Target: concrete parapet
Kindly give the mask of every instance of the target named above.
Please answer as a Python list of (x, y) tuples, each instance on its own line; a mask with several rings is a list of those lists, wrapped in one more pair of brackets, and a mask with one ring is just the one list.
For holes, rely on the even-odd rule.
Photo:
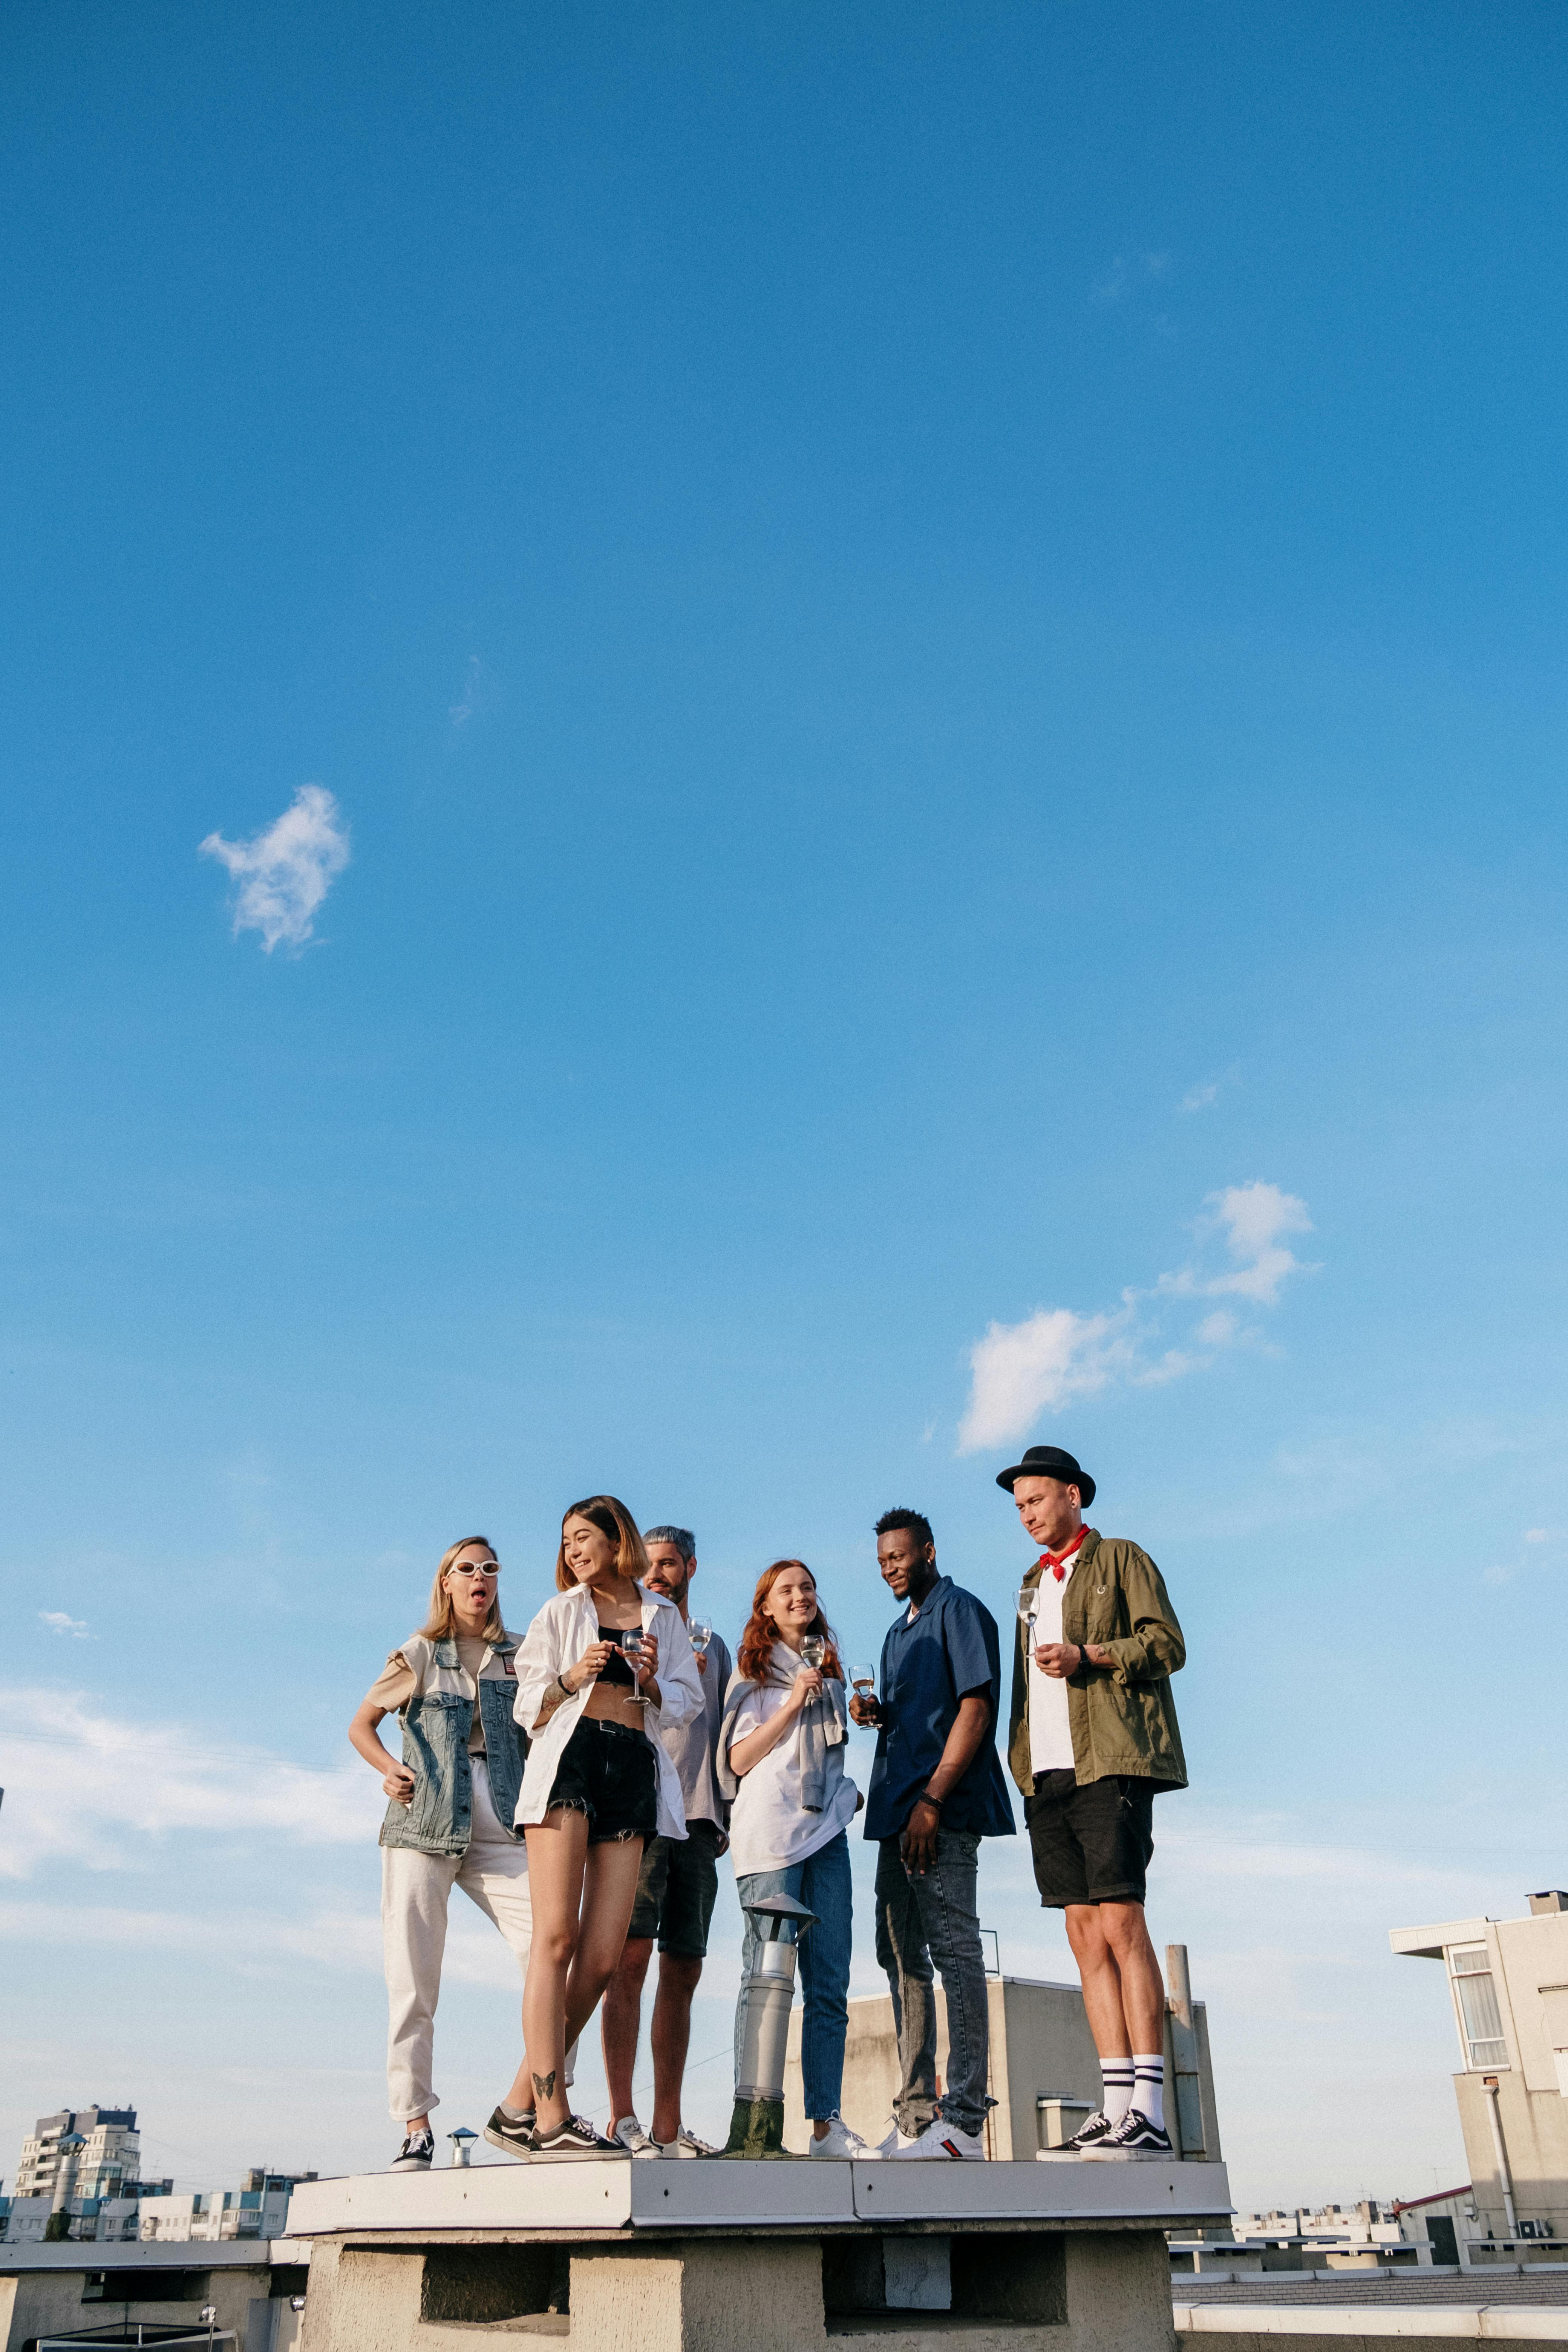
[(1221, 2166), (664, 2163), (610, 2160), (562, 2167), (474, 2168), (465, 2172), (321, 2183), (297, 2194), (289, 2228), (314, 2246), (301, 2352), (476, 2352), (477, 2333), (565, 2337), (578, 2352), (816, 2352), (838, 2337), (874, 2338), (886, 2352), (1174, 2352), (1165, 2226), (1193, 2223), (1229, 2199)]

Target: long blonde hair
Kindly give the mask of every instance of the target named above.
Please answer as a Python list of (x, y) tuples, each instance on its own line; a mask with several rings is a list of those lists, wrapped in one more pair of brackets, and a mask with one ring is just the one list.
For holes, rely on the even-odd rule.
[[(494, 1548), (486, 1537), (478, 1535), (458, 1540), (442, 1556), (433, 1582), (426, 1621), (419, 1630), (425, 1637), (438, 1641), (455, 1636), (456, 1622), (451, 1595), (445, 1580), (458, 1556), (468, 1547), (482, 1546), (494, 1556)], [(499, 1581), (490, 1612), (483, 1630), (482, 1638), (492, 1643), (509, 1639), (501, 1617)]]

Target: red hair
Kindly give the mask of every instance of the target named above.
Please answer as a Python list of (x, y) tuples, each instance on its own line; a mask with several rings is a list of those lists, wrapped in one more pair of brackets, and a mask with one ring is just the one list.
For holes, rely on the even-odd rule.
[[(766, 1615), (764, 1605), (777, 1578), (787, 1570), (799, 1570), (816, 1580), (805, 1562), (793, 1559), (782, 1559), (772, 1563), (760, 1576), (754, 1591), (751, 1613), (742, 1636), (737, 1661), (738, 1671), (745, 1679), (761, 1684), (769, 1679), (773, 1648), (780, 1634)], [(825, 1678), (844, 1679), (832, 1631), (819, 1607), (807, 1632), (820, 1634), (827, 1645), (821, 1670)]]

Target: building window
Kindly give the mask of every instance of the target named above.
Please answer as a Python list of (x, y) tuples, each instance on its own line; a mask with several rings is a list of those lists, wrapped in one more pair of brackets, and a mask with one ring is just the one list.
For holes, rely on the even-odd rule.
[(1451, 1950), (1450, 1967), (1461, 2020), (1461, 2032), (1470, 2069), (1508, 2067), (1508, 2053), (1487, 1946), (1479, 1945)]

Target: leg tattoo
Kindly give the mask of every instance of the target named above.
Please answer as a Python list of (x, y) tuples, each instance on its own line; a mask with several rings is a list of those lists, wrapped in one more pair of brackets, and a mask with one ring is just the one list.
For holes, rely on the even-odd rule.
[(552, 2070), (543, 2076), (536, 2073), (531, 2075), (537, 2097), (543, 2102), (552, 2097), (556, 2080), (556, 2070)]

